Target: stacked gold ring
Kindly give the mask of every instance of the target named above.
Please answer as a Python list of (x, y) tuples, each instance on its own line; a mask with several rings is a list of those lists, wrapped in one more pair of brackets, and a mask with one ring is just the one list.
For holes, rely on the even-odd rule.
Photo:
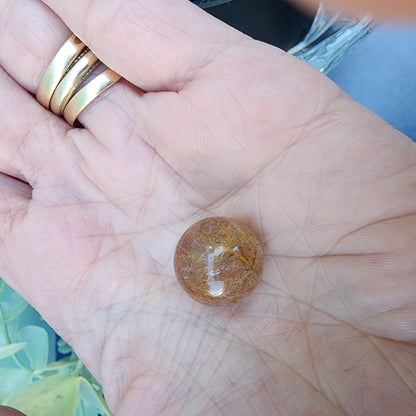
[(36, 99), (46, 108), (58, 115), (63, 116), (68, 123), (73, 127), (79, 115), (91, 102), (106, 90), (120, 80), (121, 76), (110, 69), (107, 69), (98, 75), (81, 88), (80, 87), (86, 78), (100, 63), (98, 59), (90, 49), (73, 34), (65, 43), (57, 53), (47, 68), (39, 84), (36, 95)]

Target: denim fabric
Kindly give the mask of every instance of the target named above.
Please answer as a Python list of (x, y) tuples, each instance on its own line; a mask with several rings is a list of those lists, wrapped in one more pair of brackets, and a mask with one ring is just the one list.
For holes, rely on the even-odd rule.
[(206, 8), (210, 7), (215, 6), (233, 1), (234, 0), (190, 0), (195, 4), (196, 4), (201, 7)]

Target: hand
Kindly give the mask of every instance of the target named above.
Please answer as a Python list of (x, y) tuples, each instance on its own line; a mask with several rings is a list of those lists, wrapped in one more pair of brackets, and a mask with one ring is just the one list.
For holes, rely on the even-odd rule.
[[(251, 415), (352, 414), (409, 415), (416, 406), (415, 344), (416, 336), (416, 145), (346, 96), (323, 75), (282, 51), (250, 39), (214, 19), (184, 0), (152, 0), (107, 2), (0, 0), (0, 107), (1, 231), (0, 272), (5, 281), (26, 297), (75, 350), (103, 386), (108, 403), (117, 415)], [(207, 308), (184, 294), (174, 276), (172, 258), (178, 238), (193, 222), (211, 215), (225, 215), (247, 222), (263, 241), (266, 255), (263, 282), (248, 299), (230, 308)], [(79, 117), (86, 129), (74, 129), (42, 107), (32, 98), (43, 72), (69, 32), (58, 16), (108, 65), (128, 80), (111, 88)]]

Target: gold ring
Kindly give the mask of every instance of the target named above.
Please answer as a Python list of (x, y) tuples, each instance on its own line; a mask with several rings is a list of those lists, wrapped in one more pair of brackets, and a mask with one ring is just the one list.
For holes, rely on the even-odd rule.
[(57, 115), (63, 115), (66, 121), (73, 127), (80, 113), (96, 98), (113, 85), (120, 80), (121, 76), (110, 69), (105, 70), (90, 81), (82, 88), (82, 83), (87, 81), (88, 77), (100, 62), (93, 52), (79, 39), (73, 34), (59, 50), (47, 68), (39, 84), (36, 95), (36, 99), (46, 108), (50, 110)]
[(90, 49), (85, 53), (79, 57), (59, 83), (55, 91), (52, 96), (50, 103), (50, 108), (52, 112), (58, 115), (62, 115), (65, 107), (83, 80), (88, 74), (94, 68), (98, 61), (98, 59)]
[(44, 74), (37, 89), (36, 98), (45, 108), (49, 109), (51, 97), (59, 83), (67, 71), (80, 54), (87, 46), (73, 34), (57, 53), (49, 65)]
[(72, 126), (74, 126), (76, 120), (80, 113), (96, 98), (113, 85), (120, 80), (121, 76), (110, 69), (107, 69), (93, 79), (73, 96), (65, 107), (63, 114), (66, 121)]

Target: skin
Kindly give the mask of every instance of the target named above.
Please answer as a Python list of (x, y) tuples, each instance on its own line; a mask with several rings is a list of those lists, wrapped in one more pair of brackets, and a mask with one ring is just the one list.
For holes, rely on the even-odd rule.
[[(305, 64), (275, 48), (254, 41), (219, 22), (184, 0), (107, 1), (0, 0), (0, 171), (0, 275), (40, 311), (47, 321), (69, 342), (103, 387), (109, 405), (117, 416), (150, 415), (406, 415), (416, 408), (416, 144), (343, 94), (330, 80)], [(179, 236), (195, 221), (213, 215), (233, 217), (248, 224), (263, 242), (265, 254), (263, 282), (249, 298), (232, 307), (211, 308), (189, 299), (174, 278), (173, 255)], [(72, 30), (106, 63), (128, 80), (114, 86), (80, 115), (85, 129), (74, 129), (39, 105), (32, 96), (50, 59)]]

